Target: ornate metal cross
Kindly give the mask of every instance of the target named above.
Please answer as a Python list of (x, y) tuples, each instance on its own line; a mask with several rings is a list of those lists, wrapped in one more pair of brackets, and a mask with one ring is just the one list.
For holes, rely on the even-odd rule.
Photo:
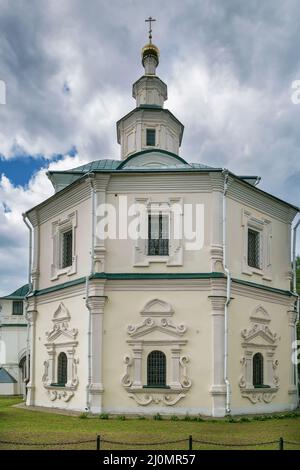
[(149, 25), (149, 41), (151, 44), (152, 40), (152, 22), (154, 22), (157, 20), (155, 19), (150, 16), (149, 18), (145, 20), (146, 24), (148, 21)]

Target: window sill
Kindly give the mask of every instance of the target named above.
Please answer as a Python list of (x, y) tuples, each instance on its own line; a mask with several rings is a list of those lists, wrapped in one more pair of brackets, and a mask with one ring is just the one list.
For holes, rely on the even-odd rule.
[(265, 275), (264, 274), (263, 270), (261, 268), (253, 267), (248, 265), (247, 267), (250, 273), (253, 274), (257, 274), (261, 276)]
[(272, 388), (268, 385), (260, 384), (262, 385), (254, 385), (254, 388), (255, 390), (260, 389), (267, 389)]
[(242, 271), (242, 274), (244, 274), (248, 276), (256, 276), (254, 275), (260, 276), (263, 280), (272, 281), (272, 279), (271, 275), (269, 275), (266, 269), (260, 269), (252, 267), (247, 265)]
[(248, 388), (243, 388), (242, 391), (250, 394), (261, 393), (261, 392), (264, 393), (277, 392), (278, 388), (277, 388), (273, 386), (265, 386), (253, 387), (253, 388), (249, 386)]
[(161, 390), (162, 389), (168, 389), (169, 391), (170, 387), (170, 386), (165, 385), (161, 386), (155, 385), (143, 385), (143, 388), (146, 389), (150, 389), (152, 390), (157, 389)]
[(59, 277), (64, 275), (71, 276), (77, 273), (77, 263), (76, 256), (75, 258), (72, 265), (69, 266), (64, 268), (54, 268), (52, 265), (52, 272), (51, 281), (54, 281), (58, 279)]
[(50, 391), (51, 390), (59, 390), (72, 391), (76, 389), (77, 388), (76, 385), (72, 386), (73, 385), (64, 385), (52, 383), (50, 384), (44, 384), (44, 388)]
[(126, 386), (124, 387), (126, 391), (133, 395), (152, 394), (156, 395), (157, 394), (163, 394), (165, 393), (169, 395), (177, 395), (182, 394), (182, 393), (187, 391), (186, 389), (180, 388), (172, 388), (169, 386), (163, 387), (159, 387), (141, 386), (136, 388), (131, 386)]
[(161, 255), (147, 255), (147, 261), (149, 262), (153, 262), (164, 263), (168, 262), (169, 256), (170, 255), (159, 256)]

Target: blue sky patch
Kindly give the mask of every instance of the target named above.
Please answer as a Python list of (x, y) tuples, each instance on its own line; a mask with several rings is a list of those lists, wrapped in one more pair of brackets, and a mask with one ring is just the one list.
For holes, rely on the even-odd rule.
[(47, 168), (50, 162), (58, 161), (62, 159), (67, 155), (74, 157), (77, 153), (76, 147), (72, 147), (69, 152), (66, 153), (66, 155), (58, 154), (54, 154), (51, 159), (52, 160), (47, 159), (41, 155), (38, 156), (18, 155), (16, 157), (9, 159), (5, 159), (0, 156), (0, 175), (5, 174), (16, 187), (18, 185), (23, 187), (27, 185), (31, 177), (42, 168)]

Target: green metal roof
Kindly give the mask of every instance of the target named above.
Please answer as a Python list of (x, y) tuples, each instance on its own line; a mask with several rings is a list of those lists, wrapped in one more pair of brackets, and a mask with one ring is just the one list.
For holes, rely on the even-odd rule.
[[(177, 155), (167, 151), (159, 149), (147, 149), (130, 155), (127, 159), (120, 161), (121, 160), (105, 159), (97, 160), (90, 162), (86, 164), (69, 170), (57, 171), (48, 171), (49, 175), (56, 174), (74, 174), (83, 175), (87, 173), (99, 172), (108, 171), (122, 171), (124, 165), (129, 160), (140, 155), (154, 152), (158, 152), (170, 155), (179, 160), (179, 161), (188, 165), (187, 169), (206, 170), (213, 170), (218, 169), (201, 163), (189, 163)], [(180, 165), (172, 165), (172, 169), (182, 170), (182, 164)], [(146, 172), (151, 172), (151, 168), (140, 169)], [(163, 167), (160, 171), (168, 171), (169, 168)], [(126, 171), (131, 170), (131, 168), (126, 168)], [(158, 167), (156, 170), (160, 170)]]
[[(82, 177), (84, 177), (93, 172), (108, 173), (114, 174), (119, 173), (151, 173), (194, 172), (222, 172), (224, 168), (211, 167), (200, 163), (175, 164), (171, 166), (158, 168), (150, 167), (151, 168), (141, 167), (131, 167), (123, 166), (123, 161), (119, 160), (105, 159), (101, 159), (89, 163), (69, 170), (61, 171), (48, 171), (47, 174), (57, 192), (65, 189), (69, 186), (73, 184)], [(244, 175), (239, 176), (229, 171), (230, 175), (235, 178), (250, 186), (257, 191), (263, 194), (300, 212), (298, 207), (271, 194), (257, 187), (258, 177), (252, 175), (248, 176)], [(163, 149), (149, 149), (133, 154), (129, 158), (136, 156), (143, 153), (159, 152), (171, 155), (183, 160), (181, 157), (164, 150)], [(52, 195), (49, 199), (38, 205), (34, 208), (40, 207), (56, 195)]]
[(0, 368), (0, 383), (17, 383), (17, 382), (4, 368)]
[(29, 286), (27, 283), (12, 293), (7, 296), (6, 296), (2, 298), (14, 300), (19, 300), (25, 298), (29, 290)]
[[(60, 173), (77, 173), (84, 174), (86, 173), (99, 171), (106, 170), (112, 170), (117, 169), (117, 168), (120, 164), (120, 160), (104, 159), (100, 159), (102, 160), (96, 160), (70, 170), (63, 171)], [(53, 172), (50, 171), (49, 173), (55, 173), (55, 171)]]

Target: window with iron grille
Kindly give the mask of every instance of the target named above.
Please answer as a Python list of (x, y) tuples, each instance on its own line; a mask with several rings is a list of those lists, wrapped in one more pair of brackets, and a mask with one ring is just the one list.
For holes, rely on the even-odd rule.
[(260, 233), (257, 231), (250, 229), (248, 229), (248, 265), (252, 267), (260, 269)]
[(71, 266), (72, 264), (72, 238), (73, 240), (72, 230), (68, 230), (62, 234), (62, 251), (61, 268), (65, 268)]
[(155, 129), (146, 129), (146, 145), (149, 146), (155, 146), (155, 139), (156, 135)]
[(15, 315), (23, 315), (23, 301), (13, 301), (12, 310), (12, 314)]
[(147, 385), (154, 387), (166, 387), (166, 357), (164, 353), (156, 350), (151, 352), (148, 356), (147, 361)]
[(67, 357), (65, 353), (63, 352), (61, 352), (58, 356), (58, 362), (57, 367), (58, 365), (57, 372), (57, 385), (64, 386), (66, 386), (65, 385), (67, 381)]
[(148, 214), (148, 255), (153, 256), (169, 256), (169, 219), (168, 215), (160, 214)]
[(253, 357), (253, 386), (255, 387), (259, 387), (263, 385), (263, 379), (264, 381), (263, 372), (263, 357), (261, 353), (256, 353)]

